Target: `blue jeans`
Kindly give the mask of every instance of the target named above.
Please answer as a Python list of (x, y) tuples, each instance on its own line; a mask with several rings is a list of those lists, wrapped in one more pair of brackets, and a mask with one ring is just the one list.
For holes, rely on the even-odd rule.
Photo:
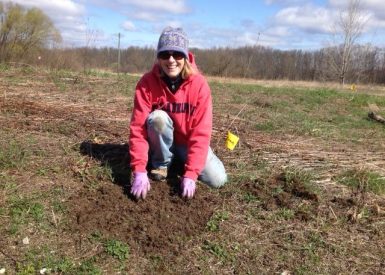
[[(149, 157), (150, 155), (150, 165), (154, 168), (165, 167), (169, 167), (172, 160), (176, 157), (184, 163), (186, 162), (187, 156), (187, 147), (185, 146), (177, 145), (173, 143), (173, 122), (166, 112), (161, 110), (156, 110), (151, 113), (147, 119), (147, 126), (148, 140), (150, 148)], [(213, 152), (209, 146), (208, 154), (205, 166), (198, 178), (200, 180), (208, 185), (208, 186), (216, 188), (224, 185), (227, 181), (227, 175), (223, 164)]]

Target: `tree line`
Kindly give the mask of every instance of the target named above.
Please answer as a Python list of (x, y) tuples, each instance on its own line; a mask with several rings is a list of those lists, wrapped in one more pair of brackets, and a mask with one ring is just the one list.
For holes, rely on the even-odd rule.
[[(275, 80), (331, 81), (341, 82), (338, 68), (333, 67), (333, 60), (339, 58), (339, 47), (324, 48), (314, 51), (296, 50), (284, 51), (261, 46), (252, 47), (200, 49), (190, 49), (195, 56), (197, 65), (200, 71), (207, 75), (231, 78), (245, 78)], [(118, 48), (75, 48), (73, 49), (55, 49), (47, 50), (43, 56), (43, 63), (54, 69), (70, 69), (75, 70), (100, 69), (117, 72)], [(354, 45), (350, 64), (346, 70), (344, 82), (349, 83), (368, 83), (385, 84), (385, 49), (369, 45)], [(129, 47), (121, 50), (119, 71), (123, 73), (143, 73), (151, 69), (152, 65), (155, 61), (155, 49), (149, 48)]]
[[(236, 48), (190, 49), (195, 55), (198, 68), (206, 75), (225, 77), (277, 80), (336, 81), (342, 83), (368, 83), (385, 84), (385, 49), (368, 44), (363, 45), (354, 43), (362, 26), (352, 25), (346, 26), (342, 20), (344, 41), (350, 41), (349, 44), (343, 43), (313, 51), (299, 50), (280, 50), (258, 45)], [(50, 18), (37, 8), (33, 8), (28, 10), (18, 5), (10, 4), (6, 5), (0, 2), (0, 63), (22, 62), (34, 65), (45, 66), (52, 69), (68, 69), (82, 71), (93, 69), (100, 69), (125, 73), (142, 73), (150, 69), (155, 59), (155, 49), (146, 47), (130, 47), (123, 49), (109, 47), (99, 48), (91, 47), (90, 43), (86, 43), (87, 47), (69, 48), (62, 48), (58, 47), (61, 38), (59, 32), (54, 26)], [(356, 0), (352, 0), (351, 14), (347, 13), (346, 23), (351, 21), (358, 11)]]

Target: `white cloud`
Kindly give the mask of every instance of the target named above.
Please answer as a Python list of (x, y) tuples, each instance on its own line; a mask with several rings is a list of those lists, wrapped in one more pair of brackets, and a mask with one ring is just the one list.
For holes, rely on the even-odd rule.
[(286, 37), (290, 35), (291, 35), (290, 28), (287, 26), (275, 26), (270, 28), (269, 28), (264, 31), (264, 35), (272, 36), (277, 37)]
[(234, 30), (222, 28), (210, 27), (204, 26), (200, 24), (197, 24), (192, 26), (185, 30), (189, 38), (189, 43), (190, 47), (205, 48), (218, 47), (229, 46), (233, 46), (235, 42), (234, 39), (239, 34)]
[(158, 17), (160, 13), (169, 14), (174, 14), (176, 15), (181, 14), (185, 14), (190, 12), (190, 8), (186, 5), (186, 0), (112, 0), (108, 1), (104, 0), (90, 0), (89, 3), (92, 3), (101, 7), (106, 7), (116, 11), (120, 13), (134, 15), (142, 13), (150, 13), (154, 16)]
[(275, 21), (277, 25), (284, 26), (289, 26), (297, 28), (309, 33), (328, 33), (331, 31), (333, 22), (333, 17), (330, 11), (322, 7), (316, 7), (312, 5), (306, 5), (308, 6), (301, 7), (297, 6), (285, 8), (279, 11), (275, 16)]
[(122, 26), (124, 30), (129, 31), (135, 31), (136, 29), (136, 28), (133, 22), (131, 21), (127, 21), (123, 22)]
[(252, 28), (246, 29), (242, 28), (234, 29), (230, 28), (210, 27), (205, 26), (201, 25), (195, 25), (189, 27), (186, 31), (189, 37), (190, 41), (190, 47), (195, 48), (201, 48), (224, 47), (235, 48), (245, 46), (269, 46), (271, 47), (278, 44), (280, 39), (271, 35), (266, 34), (261, 32), (256, 28)]
[(66, 14), (79, 15), (84, 13), (85, 9), (85, 7), (71, 0), (54, 0), (56, 1), (48, 0), (36, 0), (32, 1), (28, 0), (12, 0), (13, 3), (16, 3), (28, 8), (35, 7), (41, 9), (49, 14), (50, 16), (55, 15)]
[(50, 17), (54, 24), (60, 31), (64, 41), (68, 44), (78, 44), (79, 34), (83, 32), (86, 28), (85, 17), (86, 11), (86, 7), (72, 0), (36, 0), (32, 1), (28, 0), (12, 0), (13, 3), (19, 4), (24, 7), (29, 8), (36, 7), (42, 10), (46, 14)]
[[(156, 0), (158, 1), (150, 0), (111, 0), (108, 4), (114, 9), (129, 17), (131, 19), (142, 20), (140, 21), (151, 22), (162, 21), (167, 20), (171, 16), (175, 16), (188, 13), (190, 10), (186, 4), (184, 0)], [(127, 8), (122, 12), (122, 6)]]
[(367, 29), (372, 31), (378, 29), (385, 29), (385, 20), (374, 16), (375, 15), (369, 15), (370, 17), (366, 25)]
[(188, 12), (188, 9), (185, 3), (185, 0), (156, 0), (158, 1), (150, 0), (120, 0), (122, 1), (118, 1), (120, 5), (132, 5), (140, 9), (150, 10), (157, 11), (162, 11), (177, 14), (182, 14)]
[[(369, 36), (379, 32), (381, 30), (385, 29), (385, 6), (382, 0), (367, 0), (363, 1), (359, 1), (358, 13), (363, 23), (364, 28), (363, 32), (369, 34)], [(329, 0), (329, 4), (332, 9), (336, 10), (336, 14), (342, 13), (347, 8), (349, 0)]]
[(310, 1), (300, 0), (265, 0), (264, 2), (268, 5), (276, 4), (283, 5), (291, 5), (301, 3), (305, 3)]
[(385, 19), (385, 6), (383, 0), (365, 0), (367, 1), (362, 1), (362, 3), (363, 7), (370, 11), (374, 12), (378, 18)]
[[(166, 21), (170, 19), (170, 15), (175, 16), (188, 13), (189, 9), (185, 0), (108, 0), (33, 0), (12, 0), (13, 3), (19, 4), (27, 8), (37, 7), (45, 12), (49, 16), (61, 33), (66, 46), (67, 45), (84, 45), (83, 40), (87, 32), (92, 31), (96, 33), (102, 33), (102, 30), (91, 25), (89, 18), (94, 16), (89, 8), (92, 3), (96, 7), (115, 12), (128, 17), (130, 19), (120, 23), (120, 26), (127, 31), (137, 31), (137, 20), (154, 24), (161, 21), (163, 28)], [(182, 25), (171, 18), (171, 22), (167, 25), (178, 26)]]
[[(363, 1), (359, 1), (358, 11), (362, 14), (371, 14), (374, 18), (382, 20), (385, 20), (385, 6), (383, 0), (367, 0)], [(333, 9), (337, 9), (340, 11), (347, 8), (349, 0), (329, 0), (329, 4)]]
[[(274, 16), (270, 18), (270, 22), (262, 33), (261, 40), (265, 37), (271, 38), (270, 42), (273, 43), (278, 39), (282, 43), (275, 44), (282, 48), (296, 48), (307, 45), (312, 48), (316, 47), (317, 42), (320, 48), (323, 42), (331, 37), (333, 32), (338, 26), (338, 21), (343, 10), (346, 10), (349, 0), (329, 0), (326, 5), (322, 6), (314, 4), (309, 4), (310, 1), (293, 0), (285, 0), (281, 1), (273, 0), (265, 0), (265, 4), (274, 4), (284, 6)], [(362, 37), (364, 38), (361, 42), (370, 41), (370, 37), (377, 37), (385, 28), (385, 6), (382, 0), (366, 0), (360, 2), (361, 6), (360, 11), (362, 19), (366, 21), (364, 31)], [(303, 2), (303, 5), (298, 4)]]
[(145, 11), (136, 11), (138, 12), (134, 12), (129, 15), (130, 18), (140, 20), (151, 22), (157, 21), (158, 17), (158, 16), (153, 14), (153, 13)]
[(236, 46), (249, 45), (249, 46), (258, 44), (259, 40), (259, 33), (248, 32), (244, 32), (243, 34), (237, 37), (235, 37), (235, 43), (234, 43)]

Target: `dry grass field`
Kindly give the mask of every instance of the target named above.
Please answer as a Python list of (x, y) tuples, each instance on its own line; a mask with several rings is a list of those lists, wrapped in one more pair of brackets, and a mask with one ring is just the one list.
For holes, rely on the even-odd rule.
[[(146, 201), (136, 201), (129, 194), (130, 176), (127, 140), (134, 88), (139, 76), (103, 74), (95, 72), (87, 75), (62, 71), (50, 72), (19, 68), (1, 68), (0, 76), (0, 271), (6, 274), (317, 274), (385, 274), (385, 126), (368, 118), (369, 104), (377, 106), (380, 116), (385, 114), (384, 87), (365, 87), (358, 85), (356, 91), (323, 84), (237, 80), (209, 79), (214, 101), (214, 129), (211, 147), (224, 162), (231, 180), (222, 189), (211, 190), (199, 182), (195, 199), (185, 200), (180, 197), (177, 180), (164, 183), (153, 182)], [(234, 152), (224, 147), (225, 134), (229, 129), (241, 138)]]

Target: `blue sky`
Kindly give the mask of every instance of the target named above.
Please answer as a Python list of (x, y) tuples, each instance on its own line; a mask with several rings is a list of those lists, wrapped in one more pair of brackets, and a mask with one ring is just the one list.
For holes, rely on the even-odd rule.
[[(205, 48), (220, 47), (235, 47), (255, 45), (267, 46), (277, 49), (317, 49), (336, 43), (336, 22), (346, 7), (348, 0), (315, 0), (311, 1), (293, 0), (265, 0), (259, 1), (245, 0), (69, 0), (14, 0), (10, 2), (18, 3), (26, 7), (36, 6), (44, 11), (53, 21), (56, 27), (61, 31), (63, 39), (63, 45), (69, 47), (83, 46), (87, 45), (97, 47), (109, 46), (117, 47), (119, 32), (121, 36), (121, 47), (138, 46), (145, 47), (155, 47), (160, 33), (163, 28), (169, 25), (183, 28), (189, 37), (191, 47)], [(360, 0), (360, 15), (365, 22), (363, 32), (359, 42), (385, 47), (385, 5), (383, 0)]]

